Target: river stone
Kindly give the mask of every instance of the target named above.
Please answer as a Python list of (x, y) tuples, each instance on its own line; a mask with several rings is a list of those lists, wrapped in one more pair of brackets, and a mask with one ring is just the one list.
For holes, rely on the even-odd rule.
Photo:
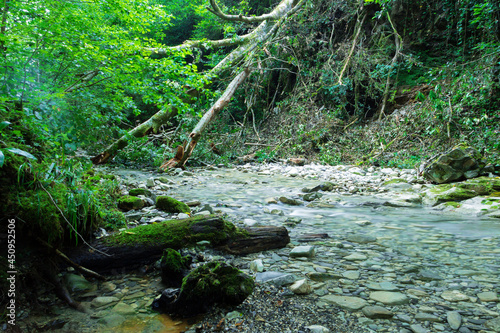
[(297, 281), (296, 281), (288, 288), (294, 293), (300, 295), (310, 294), (312, 292), (312, 288), (310, 284), (308, 283), (307, 279), (302, 279)]
[(91, 304), (92, 306), (97, 308), (98, 307), (104, 306), (115, 302), (117, 302), (120, 300), (116, 297), (112, 296), (98, 296), (91, 301)]
[(395, 305), (406, 304), (409, 302), (409, 298), (404, 294), (398, 292), (376, 291), (375, 292), (371, 292), (369, 298), (387, 305)]
[(493, 330), (495, 332), (500, 332), (500, 315), (499, 317), (492, 319), (489, 320), (484, 323), (484, 326), (488, 328)]
[(288, 285), (293, 283), (296, 279), (292, 274), (286, 273), (276, 272), (272, 271), (268, 271), (268, 272), (257, 273), (255, 277), (255, 281), (259, 283), (271, 283), (278, 286)]
[(329, 333), (330, 331), (329, 329), (323, 326), (319, 325), (312, 325), (304, 327), (308, 329), (310, 333)]
[(350, 271), (343, 272), (342, 275), (344, 277), (351, 280), (355, 280), (359, 279), (360, 275), (360, 272), (358, 271), (354, 271), (348, 270)]
[(385, 308), (380, 306), (364, 306), (362, 310), (363, 313), (366, 317), (374, 319), (389, 319), (393, 317), (393, 313)]
[(261, 259), (256, 259), (250, 263), (250, 270), (254, 271), (255, 272), (263, 272), (264, 268), (264, 267), (263, 263)]
[(414, 325), (410, 325), (410, 329), (415, 333), (428, 333), (429, 331), (420, 325), (416, 324), (412, 324)]
[(461, 315), (456, 311), (450, 311), (448, 312), (447, 313), (447, 321), (450, 326), (453, 330), (457, 330), (459, 329), (461, 325), (462, 319)]
[(145, 204), (144, 204), (143, 200), (137, 197), (128, 195), (126, 195), (119, 198), (117, 204), (118, 208), (124, 211), (135, 210), (137, 210), (143, 208)]
[(311, 280), (316, 281), (322, 282), (324, 281), (331, 280), (335, 279), (336, 280), (340, 279), (342, 276), (337, 274), (324, 273), (320, 272), (309, 272), (311, 273), (307, 273), (307, 275)]
[(478, 175), (485, 166), (486, 164), (484, 159), (478, 151), (470, 146), (462, 145), (458, 145), (449, 150), (428, 163), (424, 166), (423, 177), (435, 183), (447, 183), (464, 178), (471, 178)]
[(327, 303), (331, 303), (336, 305), (342, 308), (347, 310), (354, 311), (358, 310), (364, 307), (368, 304), (367, 301), (361, 298), (348, 296), (343, 296), (328, 295), (320, 297), (320, 301), (321, 300)]
[(345, 260), (353, 261), (357, 261), (366, 260), (367, 258), (366, 256), (360, 253), (356, 252), (344, 257)]
[(443, 280), (443, 279), (440, 275), (433, 271), (427, 270), (421, 270), (418, 275), (418, 277), (420, 280), (427, 281), (439, 280)]
[(315, 254), (315, 250), (314, 246), (297, 246), (290, 251), (290, 257), (313, 257)]
[(123, 315), (128, 315), (135, 314), (135, 310), (134, 309), (131, 305), (121, 302), (117, 303), (112, 309), (113, 312)]
[(303, 199), (306, 201), (313, 201), (317, 199), (320, 199), (323, 195), (323, 194), (316, 192), (311, 192), (313, 193), (308, 193), (303, 196)]
[(381, 281), (383, 282), (371, 282), (367, 283), (366, 287), (373, 290), (382, 291), (398, 291), (399, 289), (397, 286), (390, 282), (386, 281)]
[(466, 295), (462, 293), (457, 290), (445, 290), (441, 295), (442, 298), (446, 300), (451, 302), (468, 301), (469, 299), (470, 298)]
[(415, 315), (415, 320), (420, 321), (438, 322), (442, 321), (441, 318), (438, 317), (428, 313), (427, 313), (420, 312)]
[(98, 320), (98, 323), (104, 325), (108, 327), (115, 327), (121, 324), (126, 320), (125, 317), (119, 314), (118, 314), (112, 313), (114, 314), (110, 314)]
[(365, 244), (369, 243), (374, 242), (378, 239), (377, 238), (373, 236), (360, 234), (354, 234), (347, 236), (347, 241), (353, 242), (361, 244)]
[(279, 198), (279, 201), (285, 204), (290, 205), (296, 205), (296, 206), (304, 204), (303, 203), (303, 202), (299, 200), (295, 199), (289, 198), (283, 196)]
[(498, 293), (489, 291), (490, 292), (482, 292), (477, 294), (476, 296), (483, 302), (497, 302), (499, 299), (497, 294)]

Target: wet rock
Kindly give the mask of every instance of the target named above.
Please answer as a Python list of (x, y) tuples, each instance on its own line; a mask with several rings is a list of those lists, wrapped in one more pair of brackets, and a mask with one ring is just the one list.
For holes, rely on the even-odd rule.
[(361, 298), (348, 296), (343, 296), (327, 295), (319, 298), (321, 299), (319, 300), (325, 301), (323, 302), (334, 304), (342, 308), (347, 310), (354, 311), (358, 310), (364, 307), (368, 304), (367, 301)]
[(114, 303), (118, 302), (120, 300), (116, 297), (112, 296), (101, 296), (94, 298), (91, 302), (91, 306), (97, 308)]
[(345, 260), (354, 261), (359, 261), (366, 260), (367, 258), (367, 256), (364, 256), (366, 255), (356, 252), (344, 257)]
[(319, 199), (323, 196), (323, 194), (316, 192), (311, 192), (313, 193), (308, 193), (303, 196), (303, 198), (304, 200), (309, 202), (314, 200)]
[(309, 330), (310, 333), (329, 333), (330, 331), (329, 329), (323, 326), (319, 325), (312, 325), (304, 327)]
[(256, 259), (250, 263), (250, 270), (252, 270), (254, 272), (263, 272), (264, 268), (264, 267), (263, 263), (261, 259)]
[(442, 298), (448, 301), (453, 302), (468, 301), (469, 299), (470, 298), (466, 295), (462, 293), (457, 290), (445, 290), (441, 295)]
[(410, 325), (410, 328), (413, 333), (428, 333), (429, 331), (420, 325), (416, 324), (412, 324), (414, 325)]
[(349, 270), (350, 271), (343, 272), (342, 275), (343, 277), (351, 280), (355, 280), (359, 279), (360, 275), (360, 273), (359, 271), (355, 271)]
[(128, 315), (135, 314), (135, 310), (131, 305), (121, 302), (117, 303), (112, 309), (113, 312), (122, 315)]
[(297, 246), (290, 251), (290, 257), (313, 257), (315, 254), (315, 247), (313, 246)]
[(495, 302), (499, 301), (498, 294), (495, 292), (489, 291), (487, 292), (482, 292), (477, 294), (476, 296), (483, 302)]
[(438, 322), (442, 321), (441, 318), (438, 317), (428, 313), (424, 313), (420, 312), (415, 315), (415, 320), (418, 321), (425, 321), (434, 322)]
[(153, 193), (149, 190), (144, 188), (135, 188), (130, 190), (129, 191), (129, 195), (133, 196), (137, 196), (141, 195), (152, 198), (153, 197)]
[(374, 300), (378, 302), (380, 302), (387, 305), (398, 305), (405, 304), (409, 303), (409, 298), (404, 294), (397, 292), (376, 291), (370, 293), (369, 297)]
[(436, 183), (447, 183), (465, 178), (473, 178), (478, 176), (482, 171), (486, 164), (484, 159), (477, 150), (469, 146), (463, 145), (459, 145), (444, 153), (428, 163), (424, 166), (423, 177)]
[(365, 244), (369, 243), (376, 242), (377, 238), (373, 236), (361, 234), (352, 234), (347, 236), (347, 240), (351, 242), (353, 242), (361, 244)]
[(396, 291), (400, 289), (397, 286), (390, 282), (386, 281), (382, 281), (383, 282), (370, 282), (365, 286), (370, 289), (380, 291)]
[(421, 280), (426, 281), (443, 280), (443, 278), (437, 273), (433, 271), (429, 270), (420, 270), (418, 277)]
[(453, 330), (458, 330), (460, 327), (462, 322), (462, 318), (460, 314), (456, 311), (448, 311), (447, 314), (447, 321), (450, 326)]
[(288, 198), (283, 196), (279, 198), (279, 201), (285, 204), (290, 205), (299, 206), (297, 205), (301, 205), (304, 203), (301, 201), (296, 199)]
[(255, 281), (258, 283), (269, 283), (273, 284), (277, 286), (289, 285), (296, 281), (296, 277), (291, 274), (287, 273), (276, 272), (272, 271), (267, 271), (269, 272), (258, 273), (256, 274)]
[(484, 324), (484, 326), (494, 331), (495, 332), (500, 332), (500, 316), (498, 317), (493, 319), (487, 320)]
[(457, 202), (473, 198), (478, 194), (471, 190), (466, 189), (448, 184), (444, 184), (442, 185), (438, 185), (431, 188), (423, 193), (424, 194), (423, 203), (426, 205), (434, 206), (441, 203), (448, 202)]
[(301, 280), (295, 281), (291, 286), (290, 284), (289, 289), (295, 294), (302, 295), (309, 294), (312, 292), (312, 288), (310, 284), (308, 283), (307, 279), (303, 279)]
[(126, 320), (125, 317), (119, 314), (112, 313), (103, 317), (98, 320), (98, 323), (104, 325), (108, 327), (114, 327), (118, 326), (124, 322)]
[(366, 317), (374, 319), (388, 319), (392, 318), (394, 314), (390, 311), (383, 307), (379, 306), (364, 306), (362, 310), (363, 313)]

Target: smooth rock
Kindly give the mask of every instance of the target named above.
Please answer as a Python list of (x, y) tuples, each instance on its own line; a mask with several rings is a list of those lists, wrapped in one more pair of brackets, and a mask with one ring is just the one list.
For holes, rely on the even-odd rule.
[(450, 311), (448, 312), (447, 313), (447, 321), (450, 326), (453, 330), (458, 330), (460, 327), (462, 322), (462, 318), (460, 314), (456, 311)]
[(375, 242), (377, 241), (377, 238), (373, 236), (361, 234), (354, 234), (347, 236), (347, 240), (351, 242), (353, 242), (361, 244), (365, 244)]
[(327, 303), (331, 303), (336, 305), (342, 308), (347, 310), (354, 311), (358, 310), (364, 307), (368, 304), (367, 301), (361, 298), (348, 296), (343, 296), (328, 295), (320, 297), (320, 301), (321, 300)]
[(393, 317), (393, 313), (385, 308), (380, 306), (365, 306), (362, 310), (363, 313), (366, 317), (374, 319), (388, 319)]
[(410, 329), (415, 333), (428, 333), (429, 331), (420, 325), (416, 324), (412, 324), (414, 325), (410, 325)]
[(368, 258), (365, 255), (357, 252), (356, 252), (344, 257), (345, 260), (354, 261), (360, 261), (365, 260)]
[(309, 330), (310, 333), (329, 333), (330, 331), (329, 329), (323, 326), (319, 325), (312, 325), (304, 327)]
[(369, 298), (387, 305), (395, 305), (406, 304), (409, 302), (409, 298), (404, 294), (398, 292), (376, 291), (375, 292), (371, 292)]
[(290, 257), (313, 257), (315, 253), (315, 249), (314, 246), (297, 246), (290, 251)]
[(100, 296), (95, 298), (91, 301), (91, 305), (94, 307), (99, 307), (103, 306), (116, 302), (120, 301), (119, 300), (117, 297), (111, 296)]
[(462, 293), (457, 290), (445, 290), (441, 295), (442, 298), (448, 301), (452, 302), (467, 301), (469, 300), (469, 296), (466, 295)]
[(113, 312), (123, 315), (128, 315), (135, 314), (135, 310), (131, 305), (121, 302), (117, 303), (112, 309)]
[(499, 299), (497, 294), (498, 293), (489, 291), (490, 292), (482, 292), (477, 294), (476, 296), (483, 302), (497, 302)]
[(500, 315), (499, 317), (492, 319), (489, 320), (484, 323), (484, 326), (490, 329), (491, 329), (496, 332), (500, 332)]
[(351, 280), (355, 280), (359, 279), (360, 275), (360, 272), (358, 271), (354, 271), (348, 270), (350, 271), (343, 272), (342, 275), (344, 277)]
[(263, 263), (261, 259), (256, 259), (250, 263), (250, 269), (255, 272), (263, 272), (264, 268), (264, 267)]
[(99, 318), (98, 323), (104, 325), (108, 327), (115, 327), (121, 324), (126, 320), (125, 317), (119, 314), (110, 314), (100, 319)]
[(420, 321), (438, 322), (442, 321), (441, 318), (438, 317), (428, 313), (427, 313), (420, 312), (415, 315), (415, 320)]
[(399, 289), (397, 286), (390, 282), (386, 281), (381, 281), (383, 282), (370, 282), (365, 286), (368, 288), (373, 290), (382, 291), (398, 291)]
[(270, 271), (269, 272), (257, 273), (255, 279), (256, 282), (261, 283), (271, 283), (278, 286), (279, 286), (291, 284), (297, 279), (292, 275), (293, 274)]
[(288, 288), (294, 293), (300, 295), (310, 294), (312, 292), (312, 288), (310, 284), (308, 283), (307, 279), (303, 279), (301, 280), (296, 281)]

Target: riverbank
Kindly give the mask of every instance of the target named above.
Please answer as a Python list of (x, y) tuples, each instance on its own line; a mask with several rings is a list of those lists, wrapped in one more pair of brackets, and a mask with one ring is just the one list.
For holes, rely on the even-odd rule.
[[(167, 194), (192, 205), (193, 214), (222, 213), (239, 226), (274, 225), (287, 226), (292, 242), (283, 249), (242, 256), (221, 255), (201, 246), (192, 251), (208, 260), (221, 259), (255, 276), (259, 288), (242, 305), (231, 309), (215, 308), (194, 325), (178, 321), (177, 331), (185, 330), (207, 332), (219, 330), (239, 332), (298, 332), (307, 330), (339, 332), (437, 332), (468, 331), (499, 332), (500, 221), (496, 218), (477, 213), (459, 214), (443, 207), (422, 205), (423, 193), (433, 187), (420, 179), (414, 170), (309, 165), (302, 167), (280, 164), (248, 165), (232, 168), (208, 168), (162, 174), (141, 171), (106, 168), (106, 172), (115, 174), (121, 179), (123, 195), (133, 188), (147, 188), (155, 195)], [(75, 311), (66, 308), (57, 300), (49, 298), (55, 313), (42, 320), (57, 317), (67, 321), (59, 331), (69, 331), (77, 322), (87, 332), (119, 331), (136, 333), (139, 322), (142, 332), (167, 332), (177, 325), (162, 323), (149, 305), (163, 287), (159, 283), (159, 272), (150, 267), (146, 275), (136, 273), (117, 276), (102, 284), (91, 283), (93, 289), (75, 293), (74, 297), (88, 307), (89, 314), (70, 315)], [(169, 218), (183, 218), (180, 214), (167, 214), (148, 206), (140, 210), (128, 212), (129, 227)]]

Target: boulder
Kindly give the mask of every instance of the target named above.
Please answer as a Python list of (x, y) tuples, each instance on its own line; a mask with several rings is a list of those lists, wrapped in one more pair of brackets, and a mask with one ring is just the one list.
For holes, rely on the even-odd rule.
[(189, 207), (184, 203), (172, 198), (168, 196), (158, 196), (156, 200), (156, 208), (163, 211), (170, 213), (183, 213), (190, 214), (191, 211)]
[(473, 178), (478, 176), (482, 173), (486, 163), (482, 155), (475, 149), (469, 146), (461, 144), (438, 156), (424, 166), (423, 174), (424, 178), (436, 183), (447, 183), (459, 180)]
[(161, 296), (153, 302), (153, 308), (159, 311), (184, 316), (193, 315), (207, 311), (209, 307), (216, 303), (227, 305), (239, 305), (252, 293), (255, 285), (253, 278), (234, 267), (221, 262), (214, 261), (205, 264), (195, 269), (184, 278), (180, 289), (169, 288), (163, 291)]
[(143, 200), (139, 198), (134, 196), (126, 195), (127, 196), (123, 196), (118, 199), (118, 208), (124, 211), (135, 210), (143, 208), (145, 204), (144, 204)]

